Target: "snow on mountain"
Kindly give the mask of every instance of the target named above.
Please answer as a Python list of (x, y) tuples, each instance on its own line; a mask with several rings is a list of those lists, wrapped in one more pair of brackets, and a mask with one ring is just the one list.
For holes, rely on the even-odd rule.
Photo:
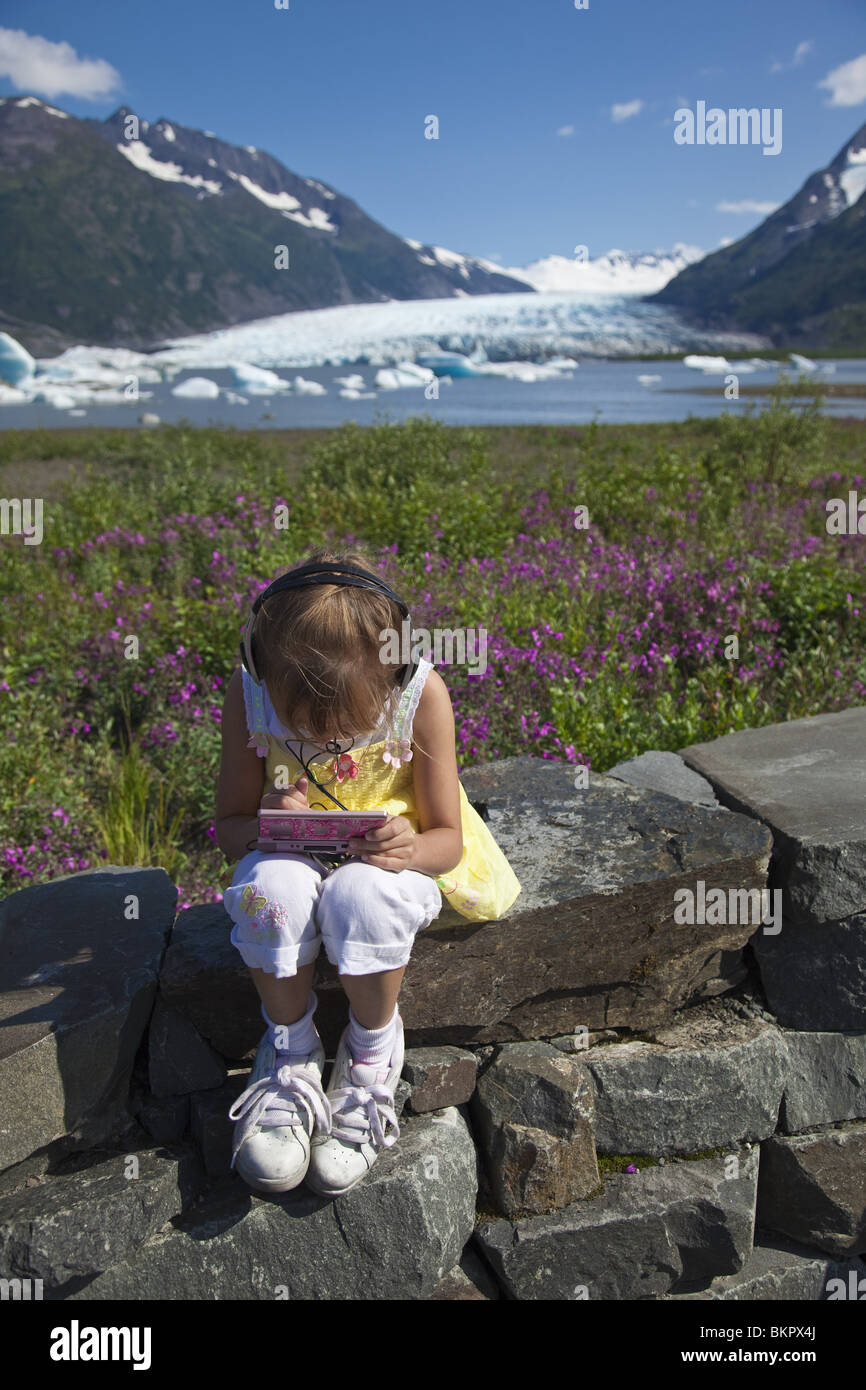
[(706, 253), (700, 248), (677, 242), (672, 251), (658, 251), (651, 253), (632, 253), (614, 249), (595, 259), (582, 259), (552, 255), (520, 268), (509, 268), (505, 273), (524, 280), (540, 292), (570, 292), (586, 295), (641, 295), (658, 291), (688, 265), (702, 259)]
[(436, 245), (425, 245), (418, 241), (410, 238), (403, 238), (404, 242), (416, 253), (417, 260), (424, 265), (434, 267), (438, 265), (450, 269), (456, 269), (465, 280), (471, 280), (474, 274), (481, 272), (487, 275), (506, 276), (519, 282), (524, 281), (528, 282), (523, 274), (504, 270), (500, 265), (480, 257), (474, 257), (454, 252)]
[(863, 144), (860, 148), (854, 149), (853, 144), (848, 146), (846, 153), (846, 163), (838, 176), (838, 181), (847, 201), (847, 207), (858, 201), (866, 188), (866, 137), (863, 137)]
[(68, 114), (48, 104), (33, 96), (27, 96), (19, 99), (5, 98), (0, 98), (0, 105), (10, 104), (19, 108), (36, 107), (40, 108), (46, 113), (62, 119), (68, 119)]

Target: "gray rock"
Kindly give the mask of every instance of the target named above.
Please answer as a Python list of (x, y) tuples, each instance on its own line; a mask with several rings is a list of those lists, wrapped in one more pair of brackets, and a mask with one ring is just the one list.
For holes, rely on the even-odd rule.
[(232, 1170), (230, 1169), (235, 1125), (227, 1114), (234, 1102), (249, 1084), (250, 1069), (231, 1071), (221, 1087), (189, 1095), (191, 1133), (209, 1177), (226, 1177)]
[(146, 1132), (158, 1143), (168, 1143), (178, 1141), (184, 1137), (190, 1125), (190, 1108), (189, 1095), (168, 1097), (162, 1100), (156, 1100), (151, 1097), (145, 1098), (136, 1112), (136, 1118)]
[(754, 1247), (740, 1272), (714, 1278), (705, 1289), (691, 1292), (669, 1293), (661, 1296), (662, 1300), (675, 1302), (720, 1300), (733, 1301), (820, 1301), (825, 1299), (830, 1279), (846, 1279), (853, 1270), (856, 1277), (866, 1273), (866, 1264), (857, 1259), (838, 1262), (780, 1237), (766, 1236), (759, 1241), (757, 1233)]
[(190, 1154), (175, 1156), (165, 1152), (141, 1151), (130, 1154), (120, 1154), (63, 1176), (45, 1176), (36, 1186), (0, 1199), (0, 1268), (4, 1277), (29, 1276), (41, 1278), (49, 1289), (61, 1286), (76, 1278), (98, 1274), (131, 1256), (140, 1245), (192, 1201), (204, 1178), (197, 1160)]
[(480, 1223), (474, 1237), (509, 1297), (524, 1300), (647, 1300), (676, 1289), (680, 1282), (692, 1283), (742, 1269), (752, 1249), (759, 1151), (740, 1150), (737, 1176), (726, 1176), (730, 1156), (691, 1162), (677, 1162), (631, 1174), (607, 1175), (601, 1196), (577, 1202), (559, 1212), (517, 1222), (505, 1221)]
[(773, 830), (774, 854), (770, 887), (782, 889), (785, 917), (811, 925), (840, 920), (866, 911), (866, 800), (862, 791), (866, 782), (866, 705), (838, 712), (733, 733), (714, 741), (680, 749), (683, 760), (709, 780), (724, 806), (756, 816)]
[(148, 1032), (150, 1089), (156, 1098), (179, 1095), (221, 1086), (226, 1078), (225, 1062), (202, 1038), (184, 1015), (167, 1007), (158, 996)]
[(786, 1050), (785, 1084), (778, 1129), (787, 1134), (800, 1133), (819, 1126), (845, 1120), (866, 1118), (866, 1034), (848, 1035), (832, 1032), (785, 1032), (783, 1036)]
[(812, 1031), (866, 1031), (866, 911), (845, 919), (814, 926), (783, 919), (781, 932), (774, 936), (757, 932), (752, 942), (766, 996), (783, 1026)]
[(643, 1154), (656, 1157), (695, 1152), (741, 1141), (755, 1142), (774, 1134), (786, 1078), (786, 1054), (780, 1030), (761, 1021), (714, 1016), (710, 1005), (689, 1010), (673, 1025), (651, 1031), (655, 1042), (638, 1042), (597, 1047), (584, 1055), (584, 1064), (595, 1089), (595, 1143), (598, 1154)]
[[(163, 870), (108, 866), (15, 892), (0, 903), (0, 1117), (0, 1168), (8, 1167), (63, 1135), (85, 1142), (96, 1143), (129, 1121), (126, 1102), (133, 1062), (153, 1006), (158, 970), (173, 922), (177, 891)], [(135, 899), (139, 917), (126, 917)]]
[[(682, 926), (672, 921), (677, 888), (695, 890), (698, 879), (723, 890), (763, 888), (771, 847), (770, 832), (751, 818), (711, 810), (591, 774), (589, 790), (575, 791), (570, 764), (528, 757), (480, 765), (461, 774), (468, 796), (486, 806), (489, 827), (515, 869), (523, 890), (503, 920), (472, 924), (448, 907), (415, 941), (399, 997), (407, 1048), (444, 1045), (469, 1046), (566, 1034), (581, 1024), (594, 1031), (612, 1027), (637, 1029), (666, 1019), (682, 1004), (731, 987), (743, 977), (742, 949), (755, 927), (748, 924)], [(238, 952), (230, 945), (231, 922), (220, 904), (180, 912), (159, 983), (166, 1004), (180, 1011), (223, 1057), (240, 1062), (252, 1054), (263, 1031), (258, 997)], [(320, 952), (314, 985), (320, 1003), (315, 1019), (330, 1060), (348, 1017), (348, 1003), (330, 961)]]
[(563, 1052), (571, 1054), (582, 1054), (592, 1047), (605, 1043), (619, 1041), (619, 1036), (615, 1030), (607, 1029), (601, 1031), (560, 1035), (549, 1039), (550, 1044)]
[(593, 1139), (593, 1091), (582, 1063), (543, 1042), (504, 1045), (480, 1078), (469, 1106), (474, 1130), (496, 1208), (505, 1216), (515, 1217), (549, 1212), (565, 1207), (599, 1188), (600, 1178)]
[(710, 784), (686, 765), (677, 753), (651, 750), (634, 758), (619, 763), (605, 772), (606, 776), (627, 782), (633, 786), (664, 793), (690, 803), (703, 805), (712, 808), (718, 808), (719, 804)]
[(171, 939), (160, 974), (160, 994), (166, 1006), (183, 1014), (222, 1057), (231, 1061), (243, 1061), (254, 1054), (265, 1028), (261, 1012), (261, 1002), (240, 954), (230, 941), (232, 922), (220, 902), (191, 908), (178, 913)]
[(836, 1256), (846, 1256), (866, 1253), (866, 1206), (864, 1202), (866, 1162), (866, 1123), (853, 1122), (843, 1128), (792, 1136), (777, 1135), (762, 1145), (760, 1178), (756, 1219), (760, 1225)]
[(468, 1102), (475, 1088), (477, 1071), (476, 1057), (470, 1052), (452, 1047), (411, 1049), (406, 1051), (402, 1075), (412, 1087), (406, 1110), (413, 1114), (421, 1114)]
[(396, 1145), (381, 1152), (369, 1173), (344, 1196), (328, 1200), (302, 1186), (271, 1200), (238, 1191), (193, 1211), (143, 1245), (132, 1260), (114, 1267), (67, 1300), (311, 1300), (426, 1300), (457, 1263), (473, 1229), (477, 1185), (475, 1149), (462, 1112), (453, 1106), (437, 1115), (408, 1120)]
[(499, 1299), (501, 1295), (495, 1280), (482, 1259), (477, 1255), (470, 1241), (464, 1248), (459, 1264), (452, 1269), (429, 1296), (428, 1301), (491, 1301)]

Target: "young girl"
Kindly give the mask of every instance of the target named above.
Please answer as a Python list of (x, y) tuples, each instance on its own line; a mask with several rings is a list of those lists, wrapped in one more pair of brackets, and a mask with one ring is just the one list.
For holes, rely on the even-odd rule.
[[(232, 1165), (252, 1188), (267, 1192), (287, 1191), (303, 1181), (322, 1195), (345, 1193), (366, 1174), (379, 1153), (400, 1138), (393, 1100), (404, 1063), (403, 1027), (396, 1001), (415, 935), (440, 913), (443, 893), (471, 921), (500, 917), (520, 893), (519, 881), (458, 780), (453, 710), (445, 682), (424, 658), (401, 696), (403, 668), (379, 660), (384, 628), (400, 634), (403, 614), (380, 589), (312, 582), (266, 598), (257, 615), (251, 641), (258, 684), (243, 666), (233, 674), (225, 698), (216, 818), (216, 840), (229, 860), (239, 860), (223, 903), (234, 924), (231, 939), (251, 972), (266, 1025), (247, 1087), (228, 1112), (235, 1125)], [(332, 809), (334, 804), (319, 787), (325, 787), (346, 810), (386, 810), (388, 822), (349, 844), (350, 856), (336, 865), (314, 855), (259, 850), (257, 814), (260, 807)], [(349, 1022), (340, 1039), (327, 1093), (321, 1088), (326, 1055), (313, 1019), (318, 1000), (311, 986), (322, 941), (349, 1001)], [(351, 564), (380, 579), (364, 556), (318, 551), (305, 562)]]

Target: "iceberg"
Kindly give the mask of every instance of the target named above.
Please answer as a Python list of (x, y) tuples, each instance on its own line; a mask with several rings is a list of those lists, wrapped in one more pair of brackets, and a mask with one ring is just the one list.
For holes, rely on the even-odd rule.
[(790, 353), (789, 356), (791, 361), (798, 370), (802, 372), (811, 372), (817, 370), (817, 364), (813, 361), (797, 353)]
[(313, 380), (308, 380), (298, 375), (294, 380), (294, 389), (298, 394), (319, 396), (327, 393), (327, 388), (322, 384)]
[(436, 374), (431, 368), (418, 365), (414, 362), (402, 361), (393, 368), (383, 368), (378, 371), (374, 379), (374, 385), (380, 389), (387, 390), (401, 389), (426, 385), (435, 379)]
[(656, 383), (662, 380), (661, 375), (653, 374), (639, 374), (637, 379), (640, 384), (644, 386), (648, 386)]
[(0, 406), (7, 405), (23, 404), (28, 403), (32, 400), (32, 393), (16, 387), (7, 386), (0, 380)]
[(689, 368), (700, 370), (710, 374), (721, 374), (728, 373), (731, 369), (728, 360), (722, 356), (706, 356), (690, 354), (683, 357), (683, 365)]
[(277, 391), (291, 391), (291, 383), (281, 378), (273, 371), (247, 363), (235, 363), (231, 368), (237, 386), (246, 391), (248, 395), (258, 395), (263, 396), (270, 395)]
[(34, 375), (36, 367), (36, 361), (24, 347), (8, 334), (0, 331), (0, 380), (12, 387), (18, 387)]
[(448, 376), (461, 378), (468, 377), (479, 377), (486, 374), (486, 359), (483, 365), (458, 352), (433, 353), (421, 354), (417, 358), (418, 365), (428, 368), (438, 377)]
[(171, 394), (177, 397), (193, 399), (215, 399), (219, 397), (220, 391), (219, 386), (211, 380), (203, 377), (192, 377), (172, 388)]

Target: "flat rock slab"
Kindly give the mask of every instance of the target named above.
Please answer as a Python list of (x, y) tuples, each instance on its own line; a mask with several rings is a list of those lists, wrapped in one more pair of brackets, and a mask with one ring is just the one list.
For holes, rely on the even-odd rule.
[(673, 920), (678, 888), (698, 894), (698, 879), (709, 889), (762, 889), (772, 845), (770, 832), (753, 819), (691, 805), (663, 794), (636, 789), (613, 779), (591, 775), (588, 789), (575, 790), (572, 765), (533, 758), (515, 758), (473, 768), (462, 776), (468, 795), (486, 806), (489, 826), (524, 888), (504, 920), (481, 924), (455, 923), (452, 908), (417, 936), (401, 990), (400, 1006), (409, 1046), (448, 1042), (458, 1045), (527, 1040), (561, 1035), (578, 1027), (639, 1029), (668, 1019), (680, 1005), (730, 986), (743, 976), (741, 949), (756, 929), (753, 923), (683, 925)]
[(784, 1031), (784, 1039), (787, 1058), (784, 1093), (779, 1120), (779, 1131), (788, 1134), (801, 1133), (816, 1127), (852, 1119), (866, 1119), (866, 1033), (844, 1034), (833, 1032), (798, 1032)]
[(733, 733), (712, 742), (692, 745), (678, 751), (685, 762), (709, 781), (723, 805), (753, 815), (771, 828), (775, 845), (770, 887), (782, 889), (785, 917), (811, 925), (843, 919), (866, 909), (866, 705), (833, 713)]
[(122, 1117), (134, 1058), (153, 1006), (159, 969), (174, 918), (177, 892), (164, 870), (108, 866), (15, 892), (0, 902), (0, 1169), (8, 1167), (62, 1136), (77, 1134), (84, 1140), (97, 1138)]
[[(852, 1274), (856, 1282), (866, 1276), (866, 1263), (858, 1259), (838, 1261), (793, 1242), (756, 1230), (754, 1247), (740, 1272), (715, 1278), (705, 1289), (689, 1292), (671, 1293), (660, 1296), (664, 1301), (822, 1301), (838, 1295), (838, 1282), (847, 1291)], [(866, 1295), (866, 1282), (861, 1293)]]
[(764, 990), (774, 1012), (784, 1026), (797, 1029), (824, 1031), (866, 1031), (866, 914), (865, 910), (844, 920), (816, 925), (783, 919), (781, 931), (776, 935), (757, 933), (752, 942)]
[(26, 1276), (42, 1278), (46, 1287), (55, 1288), (78, 1278), (96, 1275), (131, 1256), (140, 1245), (192, 1201), (204, 1181), (199, 1161), (190, 1152), (176, 1156), (164, 1151), (143, 1151), (115, 1156), (63, 1176), (44, 1175), (36, 1185), (0, 1199), (0, 1269), (3, 1277)]
[(133, 1259), (115, 1266), (66, 1300), (170, 1300), (235, 1301), (426, 1300), (458, 1263), (473, 1229), (477, 1188), (477, 1163), (474, 1145), (463, 1112), (455, 1107), (407, 1121), (396, 1146), (381, 1153), (365, 1178), (340, 1198), (324, 1198), (302, 1186), (269, 1200), (247, 1191), (202, 1206), (141, 1246)]
[(762, 1145), (760, 1181), (756, 1216), (761, 1225), (836, 1256), (866, 1255), (866, 1122), (853, 1122), (845, 1127), (792, 1136), (776, 1135)]
[(641, 1154), (656, 1157), (690, 1153), (726, 1145), (733, 1141), (757, 1142), (775, 1133), (785, 1085), (788, 1058), (781, 1030), (762, 1021), (737, 1019), (721, 1009), (715, 1014), (712, 1001), (692, 1009), (667, 1028), (652, 1031), (653, 1043), (638, 1041), (594, 1047), (583, 1054), (584, 1064), (595, 1088), (595, 1146), (600, 1155)]
[(719, 803), (709, 783), (687, 766), (678, 754), (664, 751), (650, 750), (636, 757), (617, 764), (605, 772), (606, 776), (627, 782), (631, 785), (664, 793), (688, 802), (714, 808), (718, 807)]
[(736, 1176), (729, 1175), (730, 1156), (648, 1168), (638, 1173), (607, 1175), (601, 1196), (575, 1203), (554, 1214), (517, 1221), (485, 1222), (476, 1227), (475, 1241), (510, 1297), (522, 1300), (645, 1300), (674, 1290), (682, 1281), (695, 1282), (741, 1270), (752, 1250), (758, 1167), (758, 1149), (738, 1151)]
[[(399, 997), (407, 1047), (455, 1046), (549, 1038), (578, 1029), (639, 1028), (668, 1020), (680, 1005), (725, 991), (746, 975), (741, 951), (756, 929), (754, 921), (685, 925), (674, 921), (677, 889), (759, 890), (765, 886), (772, 841), (768, 830), (752, 818), (710, 809), (591, 774), (589, 788), (576, 791), (572, 765), (525, 756), (476, 767), (461, 775), (468, 795), (483, 807), (489, 827), (517, 873), (523, 890), (506, 916), (496, 922), (470, 923), (449, 906), (416, 938)], [(183, 1013), (223, 1058), (239, 1062), (249, 1059), (264, 1031), (259, 1000), (240, 955), (230, 943), (231, 923), (221, 904), (193, 908), (179, 914), (159, 982), (165, 1005)], [(348, 1017), (348, 1004), (334, 968), (321, 951), (314, 983), (319, 1005), (315, 1019), (330, 1061)]]

